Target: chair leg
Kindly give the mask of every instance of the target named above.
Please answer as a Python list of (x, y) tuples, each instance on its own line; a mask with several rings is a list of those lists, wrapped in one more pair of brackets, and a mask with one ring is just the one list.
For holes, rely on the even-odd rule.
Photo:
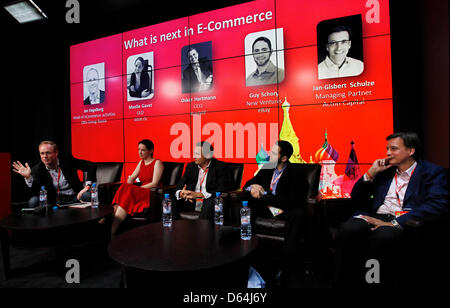
[(121, 272), (120, 287), (123, 288), (128, 288), (127, 278), (126, 269), (127, 268), (123, 268)]

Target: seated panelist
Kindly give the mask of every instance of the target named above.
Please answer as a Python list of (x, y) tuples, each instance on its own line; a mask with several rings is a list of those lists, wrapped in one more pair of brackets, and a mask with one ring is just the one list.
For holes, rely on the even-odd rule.
[[(164, 167), (161, 161), (153, 157), (154, 153), (154, 143), (146, 138), (138, 143), (138, 152), (141, 160), (136, 167), (133, 173), (128, 177), (127, 182), (121, 185), (116, 193), (112, 202), (114, 209), (114, 216), (112, 224), (111, 234), (115, 235), (120, 225), (125, 219), (129, 215), (133, 216), (136, 213), (141, 212), (150, 205), (150, 189), (159, 185), (160, 180), (163, 172)], [(139, 178), (139, 179), (142, 184), (141, 186), (134, 185), (135, 180)]]
[[(28, 207), (37, 207), (39, 204), (39, 191), (43, 185), (47, 192), (47, 200), (50, 205), (75, 202), (79, 200), (86, 201), (90, 201), (90, 187), (92, 183), (96, 181), (96, 169), (95, 165), (87, 161), (74, 158), (71, 156), (66, 159), (59, 158), (58, 146), (52, 141), (42, 141), (38, 147), (41, 161), (31, 168), (26, 162), (24, 166), (20, 161), (13, 162), (13, 171), (23, 176), (28, 187), (33, 195), (28, 202)], [(84, 187), (77, 174), (77, 170), (87, 171), (87, 181)]]
[(249, 205), (251, 209), (252, 223), (259, 217), (266, 218), (277, 216), (286, 220), (285, 239), (283, 246), (281, 272), (284, 272), (285, 268), (289, 262), (295, 262), (302, 265), (301, 258), (304, 258), (304, 250), (301, 244), (306, 235), (306, 221), (307, 217), (306, 206), (306, 200), (308, 184), (304, 178), (298, 176), (295, 165), (289, 162), (289, 159), (293, 153), (293, 146), (287, 141), (279, 140), (273, 146), (270, 153), (270, 161), (262, 167), (254, 177), (246, 182), (243, 189), (250, 193)]
[(370, 168), (358, 181), (354, 186), (351, 194), (352, 198), (361, 210), (355, 213), (345, 222), (341, 225), (337, 240), (335, 280), (337, 286), (361, 285), (364, 280), (364, 265), (368, 260), (373, 259), (378, 260), (381, 272), (380, 277), (385, 282), (388, 277), (392, 277), (393, 269), (401, 264), (399, 247), (403, 240), (405, 223), (411, 218), (422, 219), (447, 214), (449, 205), (447, 181), (447, 177), (444, 169), (430, 162), (420, 159), (420, 141), (416, 133), (403, 133), (399, 132), (388, 136), (386, 157), (375, 160)]
[(194, 162), (189, 163), (186, 168), (181, 180), (177, 186), (175, 195), (177, 200), (176, 209), (188, 207), (190, 205), (195, 205), (196, 209), (200, 211), (199, 219), (213, 220), (214, 216), (214, 200), (216, 192), (225, 192), (229, 190), (231, 181), (231, 177), (228, 169), (226, 163), (213, 158), (214, 150), (211, 144), (205, 141), (196, 144), (194, 151)]

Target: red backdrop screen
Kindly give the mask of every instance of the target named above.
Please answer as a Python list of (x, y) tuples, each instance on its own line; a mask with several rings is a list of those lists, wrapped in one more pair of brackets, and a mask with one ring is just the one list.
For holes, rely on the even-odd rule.
[(251, 177), (262, 164), (261, 160), (278, 138), (290, 141), (294, 148), (293, 162), (323, 164), (320, 187), (325, 198), (348, 197), (354, 183), (370, 166), (375, 159), (384, 156), (385, 137), (393, 131), (393, 113), (389, 13), (389, 1), (333, 0), (315, 1), (281, 0), (260, 0), (171, 21), (71, 46), (70, 59), (72, 149), (74, 156), (94, 161), (116, 161), (125, 163), (125, 176), (130, 175), (138, 161), (137, 142), (143, 139), (151, 139), (155, 144), (155, 157), (165, 161), (192, 161), (192, 145), (201, 140), (210, 140), (215, 148), (215, 156), (225, 161), (245, 163), (243, 183)]

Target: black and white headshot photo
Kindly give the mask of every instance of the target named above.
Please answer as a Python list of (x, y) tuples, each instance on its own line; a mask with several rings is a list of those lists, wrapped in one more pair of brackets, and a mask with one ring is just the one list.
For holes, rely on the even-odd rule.
[(318, 79), (324, 79), (357, 76), (361, 74), (364, 70), (362, 40), (362, 28), (361, 15), (355, 15), (341, 18), (323, 21), (318, 24), (317, 29), (318, 51), (319, 60), (318, 71)]
[(153, 63), (154, 63), (153, 52), (147, 52), (147, 53), (129, 56), (127, 60), (127, 101), (135, 101), (139, 100), (150, 99), (154, 97)]
[(284, 43), (283, 38), (283, 29), (281, 28), (252, 33), (248, 34), (245, 39), (245, 49), (246, 55), (245, 60), (246, 82), (246, 86), (254, 86), (267, 85), (279, 83), (284, 80), (284, 56), (283, 47)]
[(90, 105), (103, 103), (105, 100), (105, 67), (104, 63), (97, 63), (99, 64), (88, 65), (83, 68), (83, 77), (84, 83), (83, 92), (84, 105)]
[(212, 89), (213, 85), (212, 50), (212, 41), (204, 42), (183, 47), (181, 52), (182, 62), (182, 92), (186, 93), (203, 92)]

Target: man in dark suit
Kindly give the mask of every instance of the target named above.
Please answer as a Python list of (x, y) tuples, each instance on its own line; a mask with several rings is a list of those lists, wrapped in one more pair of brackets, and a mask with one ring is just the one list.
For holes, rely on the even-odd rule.
[(183, 71), (183, 76), (182, 83), (183, 93), (195, 92), (208, 91), (212, 86), (213, 79), (212, 66), (211, 61), (204, 57), (199, 58), (199, 54), (195, 48), (190, 48), (187, 54), (190, 64)]
[[(90, 193), (89, 191), (91, 183), (96, 181), (96, 170), (95, 165), (87, 161), (76, 159), (72, 157), (60, 160), (58, 157), (59, 154), (57, 145), (51, 141), (42, 141), (39, 146), (39, 150), (41, 162), (31, 168), (26, 162), (24, 166), (18, 161), (13, 163), (13, 170), (24, 177), (26, 183), (34, 196), (29, 199), (29, 207), (35, 207), (39, 205), (39, 191), (43, 185), (47, 191), (47, 199), (49, 204), (77, 202), (77, 200), (90, 201)], [(86, 186), (84, 187), (77, 174), (77, 170), (87, 171), (87, 177)]]
[(304, 178), (298, 176), (295, 165), (290, 163), (289, 159), (293, 152), (293, 147), (289, 142), (281, 140), (275, 143), (271, 150), (270, 157), (270, 161), (267, 166), (258, 171), (257, 175), (251, 179), (244, 185), (244, 189), (250, 193), (249, 205), (252, 212), (252, 223), (258, 217), (269, 218), (274, 216), (273, 211), (277, 214), (274, 208), (283, 210), (279, 217), (283, 216), (286, 221), (285, 238), (283, 247), (282, 266), (282, 272), (293, 262), (297, 264), (303, 264), (304, 250), (301, 244), (306, 235), (306, 221), (307, 217), (306, 208), (306, 203), (308, 184)]
[(228, 167), (225, 163), (213, 158), (213, 148), (211, 144), (205, 141), (196, 144), (194, 151), (194, 162), (189, 163), (186, 167), (184, 174), (176, 189), (177, 209), (195, 204), (197, 210), (201, 209), (199, 219), (213, 220), (214, 216), (214, 201), (215, 193), (228, 191), (231, 183), (231, 179)]
[[(101, 103), (103, 103), (105, 99), (105, 92), (101, 90), (97, 91), (99, 92), (95, 92), (98, 94), (93, 94), (93, 96), (87, 96), (85, 100), (84, 101), (84, 105), (91, 105)], [(95, 97), (95, 101), (93, 101), (91, 97)]]
[(407, 221), (412, 218), (419, 219), (442, 215), (448, 212), (448, 198), (447, 177), (444, 170), (440, 167), (427, 161), (419, 159), (420, 147), (420, 141), (416, 133), (396, 133), (387, 137), (387, 157), (376, 160), (366, 173), (356, 183), (351, 193), (352, 198), (358, 206), (369, 205), (364, 210), (356, 213), (341, 226), (337, 240), (336, 263), (336, 282), (338, 286), (350, 285), (363, 282), (361, 270), (367, 261), (373, 259), (378, 261), (381, 272), (381, 277), (390, 277), (393, 269), (396, 265), (394, 260), (398, 259), (400, 245), (404, 235), (403, 229)]

